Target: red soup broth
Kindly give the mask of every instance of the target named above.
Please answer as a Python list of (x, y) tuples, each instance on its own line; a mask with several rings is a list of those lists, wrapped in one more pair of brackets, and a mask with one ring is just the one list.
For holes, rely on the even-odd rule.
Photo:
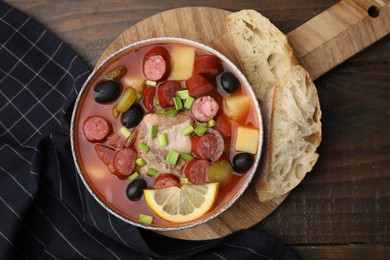
[[(180, 226), (187, 223), (174, 223), (166, 221), (158, 217), (148, 206), (143, 195), (140, 200), (136, 201), (129, 200), (126, 194), (127, 187), (131, 181), (126, 178), (121, 178), (109, 171), (108, 167), (98, 156), (95, 149), (96, 144), (87, 140), (83, 131), (83, 126), (86, 119), (92, 116), (100, 116), (104, 118), (112, 124), (112, 132), (115, 133), (119, 131), (122, 126), (119, 118), (114, 118), (112, 111), (119, 99), (108, 104), (100, 104), (95, 101), (94, 96), (93, 89), (97, 83), (105, 80), (105, 75), (109, 72), (120, 66), (124, 66), (128, 69), (126, 73), (122, 78), (116, 81), (122, 83), (122, 92), (126, 87), (123, 83), (123, 79), (127, 77), (145, 78), (142, 68), (142, 64), (145, 53), (158, 45), (166, 48), (169, 52), (174, 48), (183, 44), (179, 43), (164, 43), (162, 44), (154, 44), (127, 51), (126, 51), (104, 65), (90, 82), (80, 100), (78, 109), (76, 113), (75, 130), (75, 148), (81, 170), (90, 187), (100, 200), (115, 212), (127, 219), (137, 222), (140, 214), (145, 214), (153, 217), (153, 226), (162, 227)], [(233, 173), (233, 177), (229, 183), (224, 186), (220, 186), (217, 199), (210, 211), (201, 217), (201, 220), (208, 217), (227, 205), (248, 179), (248, 175)], [(224, 152), (221, 158), (231, 161), (233, 157), (238, 152), (234, 150), (234, 141), (236, 128), (240, 125), (259, 129), (259, 124), (255, 105), (252, 100), (247, 115), (237, 121), (230, 120), (231, 124), (231, 137), (224, 137), (225, 144), (225, 148), (229, 153)], [(223, 103), (223, 99), (229, 96), (243, 94), (249, 96), (251, 95), (241, 82), (241, 87), (232, 94), (227, 93), (222, 89), (217, 76), (210, 80), (214, 84), (215, 88), (212, 92), (208, 94), (216, 99), (220, 108), (217, 115), (224, 114)], [(152, 188), (156, 177), (142, 175), (141, 177), (147, 182), (148, 188)], [(195, 48), (196, 57), (211, 53)], [(226, 65), (222, 63), (223, 71), (230, 71)], [(105, 141), (101, 144), (105, 145), (109, 142)], [(192, 46), (183, 45), (187, 47), (194, 47)], [(145, 115), (149, 112), (145, 111)], [(184, 172), (182, 177), (185, 177)]]

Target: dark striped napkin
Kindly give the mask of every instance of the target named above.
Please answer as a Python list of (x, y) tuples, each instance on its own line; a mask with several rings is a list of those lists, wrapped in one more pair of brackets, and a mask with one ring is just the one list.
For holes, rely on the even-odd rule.
[(91, 71), (75, 52), (32, 18), (0, 1), (0, 248), (0, 259), (207, 259), (297, 259), (288, 249), (268, 236), (250, 230), (240, 231), (223, 239), (205, 242), (195, 242), (167, 238), (149, 231), (142, 230), (121, 221), (104, 210), (85, 189), (75, 169), (71, 154), (69, 133), (70, 119), (76, 97), (83, 83)]

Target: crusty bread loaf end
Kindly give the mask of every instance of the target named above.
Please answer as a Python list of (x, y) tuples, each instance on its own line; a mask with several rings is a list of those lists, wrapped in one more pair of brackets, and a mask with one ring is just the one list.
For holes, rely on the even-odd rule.
[(288, 70), (280, 81), (267, 93), (263, 114), (265, 129), (265, 137), (268, 141), (264, 147), (261, 162), (260, 174), (256, 176), (255, 183), (258, 187), (257, 191), (260, 201), (265, 201), (282, 195), (290, 191), (298, 185), (303, 179), (307, 172), (311, 171), (319, 156), (316, 150), (320, 143), (322, 138), (321, 123), (321, 113), (318, 95), (314, 84), (309, 75), (301, 66), (297, 65)]
[(239, 59), (242, 68), (257, 96), (260, 101), (263, 101), (265, 94), (284, 74), (286, 70), (298, 63), (289, 44), (286, 36), (265, 17), (253, 10), (242, 10), (228, 15), (226, 22), (229, 33)]

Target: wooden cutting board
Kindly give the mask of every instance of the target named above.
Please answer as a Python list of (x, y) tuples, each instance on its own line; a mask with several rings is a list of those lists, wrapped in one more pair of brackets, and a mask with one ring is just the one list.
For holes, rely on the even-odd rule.
[[(390, 0), (343, 0), (291, 32), (287, 36), (296, 53), (297, 58), (303, 67), (310, 73), (311, 77), (315, 79), (386, 35), (390, 32)], [(204, 43), (218, 50), (239, 66), (237, 58), (224, 23), (226, 17), (230, 12), (224, 10), (206, 7), (188, 7), (169, 10), (150, 17), (136, 24), (120, 35), (106, 50), (99, 59), (98, 64), (115, 51), (131, 43), (149, 38), (167, 36), (184, 38)], [(187, 230), (164, 232), (159, 232), (166, 236), (190, 240), (208, 240), (222, 237), (241, 229), (246, 229), (258, 223), (274, 211), (286, 198), (287, 194), (266, 203), (258, 202), (255, 188), (252, 183), (249, 188), (234, 205), (218, 217), (205, 224)]]

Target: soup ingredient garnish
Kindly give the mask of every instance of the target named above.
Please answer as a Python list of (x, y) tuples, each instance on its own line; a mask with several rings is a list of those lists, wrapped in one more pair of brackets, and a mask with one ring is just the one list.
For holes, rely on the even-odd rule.
[(207, 123), (207, 126), (209, 127), (213, 127), (217, 124), (216, 123), (214, 119), (210, 119)]
[(168, 78), (170, 80), (175, 80), (179, 81), (186, 80), (193, 74), (194, 63), (195, 59), (195, 49), (191, 47), (177, 46), (176, 46), (172, 48), (171, 53), (171, 57), (172, 63), (171, 72)]
[(180, 180), (180, 185), (185, 185), (189, 184), (189, 179), (185, 177), (181, 177)]
[(187, 90), (179, 90), (181, 91), (177, 91), (177, 95), (182, 99), (183, 99), (183, 100), (188, 98), (189, 96), (189, 91)]
[(139, 143), (137, 147), (139, 147), (137, 148), (144, 152), (148, 152), (150, 148), (149, 149), (149, 145), (148, 147), (147, 145), (143, 143)]
[(192, 159), (187, 165), (185, 169), (185, 174), (188, 179), (194, 184), (203, 184), (206, 182), (207, 172), (208, 169), (210, 164), (209, 164), (208, 160), (198, 159)]
[(156, 170), (152, 168), (150, 168), (147, 170), (147, 174), (151, 176), (155, 176), (159, 174), (160, 173)]
[(94, 116), (89, 118), (84, 122), (83, 129), (84, 134), (87, 139), (92, 142), (100, 142), (106, 139), (111, 129), (111, 124), (105, 119), (99, 116)]
[(122, 78), (127, 72), (127, 68), (125, 66), (121, 65), (122, 66), (117, 67), (110, 71), (106, 74), (106, 78), (110, 80), (118, 80)]
[(149, 86), (155, 87), (157, 84), (157, 82), (156, 81), (146, 80), (145, 83), (148, 87)]
[(115, 100), (120, 96), (121, 92), (121, 88), (120, 84), (116, 82), (111, 80), (106, 80), (108, 81), (103, 81), (98, 83), (93, 89), (94, 93), (94, 98), (96, 102), (101, 103), (109, 103)]
[(167, 162), (172, 165), (176, 165), (178, 159), (180, 154), (177, 152), (173, 150), (170, 150), (166, 158), (166, 162)]
[(160, 174), (156, 179), (154, 183), (154, 188), (164, 188), (174, 186), (179, 186), (180, 181), (178, 177), (177, 176), (172, 174), (164, 173), (165, 174)]
[(176, 110), (181, 110), (183, 108), (183, 104), (181, 100), (180, 96), (176, 96), (174, 97), (173, 98), (173, 99)]
[(138, 178), (139, 177), (139, 173), (137, 172), (135, 172), (131, 174), (128, 178), (131, 182), (132, 181)]
[(153, 139), (157, 137), (158, 125), (152, 125), (151, 132), (151, 138)]
[(128, 128), (132, 128), (136, 126), (140, 123), (143, 118), (144, 114), (144, 111), (142, 107), (137, 103), (135, 103), (125, 112), (121, 114), (121, 121), (122, 125)]
[(108, 167), (111, 172), (114, 172), (113, 163), (113, 159), (115, 154), (115, 150), (112, 148), (108, 146), (100, 144), (96, 144), (95, 147), (96, 153), (97, 151), (98, 156)]
[(123, 126), (119, 129), (121, 130), (119, 131), (125, 138), (129, 138), (131, 134), (131, 131), (127, 128)]
[(119, 175), (127, 176), (131, 174), (134, 171), (136, 158), (137, 154), (133, 149), (129, 148), (124, 148), (116, 152), (113, 159), (113, 165), (116, 173), (121, 174)]
[(184, 104), (184, 108), (189, 109), (187, 110), (191, 109), (192, 106), (195, 99), (196, 98), (194, 98), (190, 96), (189, 95), (186, 99), (185, 103)]
[(191, 125), (188, 126), (182, 130), (183, 135), (187, 136), (187, 135), (191, 134), (194, 130), (194, 127)]
[(240, 85), (240, 83), (236, 76), (233, 73), (229, 72), (225, 72), (221, 74), (220, 78), (220, 82), (223, 89), (228, 93), (232, 93), (238, 89)]
[(193, 104), (191, 109), (191, 113), (195, 119), (201, 122), (207, 122), (215, 117), (219, 109), (219, 106), (217, 102), (213, 97), (209, 96), (203, 96), (201, 97), (196, 99)]
[(144, 192), (145, 199), (149, 207), (161, 218), (168, 221), (176, 223), (186, 222), (194, 220), (200, 217), (209, 211), (213, 205), (216, 199), (219, 188), (219, 183), (208, 183), (203, 185), (194, 185), (190, 184), (179, 187), (174, 186), (161, 189), (145, 189)]
[(153, 221), (153, 217), (145, 214), (140, 214), (138, 220), (141, 223), (147, 225), (151, 225)]
[(229, 183), (233, 176), (233, 169), (229, 161), (225, 160), (221, 160), (221, 161), (213, 163), (208, 169), (208, 177), (211, 182), (218, 182), (223, 186), (227, 185)]
[(256, 154), (258, 145), (259, 137), (259, 133), (258, 129), (251, 128), (243, 126), (238, 126), (236, 132), (236, 137), (234, 147), (235, 150), (243, 152), (247, 152), (252, 154)]
[(234, 156), (232, 162), (234, 171), (238, 173), (243, 173), (249, 170), (252, 166), (254, 162), (254, 159), (252, 154), (248, 153), (239, 153)]
[(193, 159), (193, 155), (192, 157), (189, 153), (183, 153), (185, 152), (181, 153), (180, 154), (180, 158), (181, 158), (186, 161), (187, 161), (187, 162), (192, 160)]
[(167, 135), (166, 133), (162, 133), (158, 135), (158, 139), (160, 146), (164, 146), (163, 147), (168, 145), (169, 144), (168, 140)]
[(198, 124), (194, 130), (195, 134), (199, 136), (203, 136), (207, 131), (208, 128), (205, 126), (201, 124)]
[(141, 93), (136, 92), (136, 101), (140, 101), (143, 97), (143, 94)]
[(143, 158), (140, 157), (136, 159), (136, 164), (141, 167), (146, 165), (146, 163)]
[(138, 201), (143, 195), (143, 191), (147, 186), (147, 184), (145, 180), (143, 179), (136, 179), (129, 183), (129, 184), (126, 190), (126, 194), (129, 200), (134, 201)]

